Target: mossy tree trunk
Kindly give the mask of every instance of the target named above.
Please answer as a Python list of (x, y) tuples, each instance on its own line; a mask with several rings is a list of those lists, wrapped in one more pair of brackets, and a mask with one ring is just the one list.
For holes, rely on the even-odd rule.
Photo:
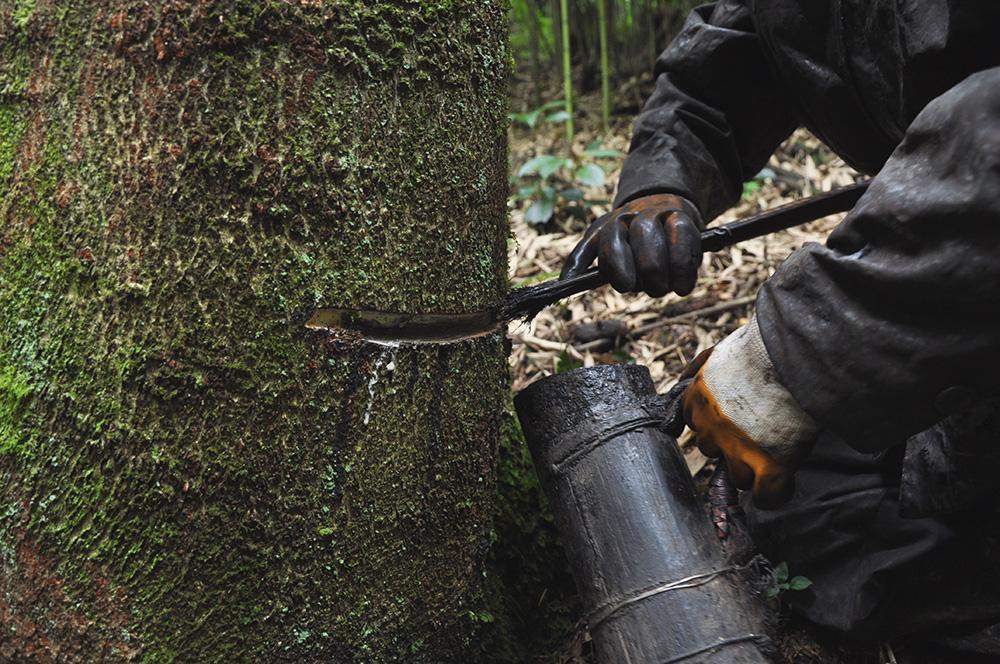
[(507, 387), (504, 342), (498, 335), (453, 345), (394, 350), (347, 346), (303, 327), (315, 307), (359, 307), (408, 312), (465, 312), (497, 304), (505, 293), (505, 83), (508, 67), (503, 2), (475, 0), (372, 2), (347, 0), (4, 0), (0, 10), (0, 661), (429, 661), (472, 661), (483, 607), (482, 564), (490, 542), (495, 447)]

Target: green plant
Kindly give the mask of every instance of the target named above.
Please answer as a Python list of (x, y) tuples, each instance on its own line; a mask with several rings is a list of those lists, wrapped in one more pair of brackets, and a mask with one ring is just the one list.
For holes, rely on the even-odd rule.
[(747, 200), (753, 197), (763, 184), (758, 180), (751, 180), (744, 183), (743, 186), (742, 197)]
[[(572, 355), (567, 348), (561, 351), (555, 362), (555, 373), (562, 373), (583, 367), (584, 365), (583, 361)], [(607, 353), (610, 357), (604, 360), (605, 363), (615, 363), (624, 365), (631, 364), (635, 364), (636, 360), (624, 348), (620, 348)], [(614, 358), (613, 362), (610, 358)]]
[(581, 218), (586, 217), (586, 205), (606, 203), (606, 199), (587, 198), (583, 188), (600, 189), (606, 184), (605, 168), (599, 162), (624, 157), (620, 151), (604, 148), (597, 141), (585, 150), (581, 159), (577, 160), (547, 154), (536, 156), (523, 164), (512, 179), (512, 183), (517, 187), (513, 197), (516, 202), (532, 201), (525, 215), (525, 221), (533, 226), (546, 223), (552, 218), (559, 207), (563, 207), (570, 213)]
[(513, 112), (508, 115), (509, 119), (512, 123), (522, 125), (531, 130), (535, 130), (539, 126), (539, 122), (554, 123), (552, 124), (566, 122), (568, 115), (564, 109), (565, 103), (563, 100), (555, 100), (547, 103), (533, 110), (524, 112)]
[(568, 350), (564, 349), (557, 358), (555, 364), (555, 373), (562, 373), (583, 367), (583, 362), (570, 354)]
[(796, 576), (789, 578), (789, 570), (786, 562), (782, 562), (774, 568), (772, 575), (771, 583), (766, 592), (767, 599), (773, 599), (778, 597), (783, 593), (787, 591), (799, 591), (807, 589), (812, 585), (812, 581), (806, 577), (802, 576)]
[(742, 196), (744, 200), (748, 200), (752, 198), (765, 182), (774, 180), (776, 174), (771, 168), (765, 168), (752, 179), (744, 183), (743, 187)]
[[(556, 41), (553, 18), (546, 13), (534, 0), (512, 0), (511, 5), (510, 45), (516, 59), (526, 61), (533, 57), (543, 57), (551, 59), (556, 51)], [(536, 48), (538, 53), (532, 53)]]
[(478, 611), (466, 610), (465, 615), (471, 622), (488, 623), (486, 624), (495, 622), (495, 617), (489, 611), (485, 610)]

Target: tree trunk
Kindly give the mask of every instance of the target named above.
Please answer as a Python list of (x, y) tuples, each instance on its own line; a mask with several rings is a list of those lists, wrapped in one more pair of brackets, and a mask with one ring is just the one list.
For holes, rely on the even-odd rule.
[(395, 349), (372, 347), (307, 331), (302, 325), (316, 307), (359, 307), (408, 312), (465, 312), (495, 305), (506, 290), (505, 14), (501, 3), (472, 0), (381, 2), (302, 0), (7, 0), (0, 3), (0, 487), (0, 661), (275, 662), (474, 661), (477, 624), (490, 619), (483, 609), (482, 564), (491, 537), (490, 504), (499, 419), (507, 387), (504, 345), (500, 334), (458, 344)]

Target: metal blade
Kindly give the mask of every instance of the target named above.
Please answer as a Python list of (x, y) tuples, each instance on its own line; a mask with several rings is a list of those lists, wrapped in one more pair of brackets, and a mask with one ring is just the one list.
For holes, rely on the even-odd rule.
[(306, 324), (306, 328), (336, 332), (350, 331), (367, 341), (389, 345), (431, 343), (442, 343), (484, 336), (498, 329), (507, 322), (499, 319), (494, 311), (448, 314), (412, 314), (366, 310), (336, 309), (322, 309), (316, 311)]

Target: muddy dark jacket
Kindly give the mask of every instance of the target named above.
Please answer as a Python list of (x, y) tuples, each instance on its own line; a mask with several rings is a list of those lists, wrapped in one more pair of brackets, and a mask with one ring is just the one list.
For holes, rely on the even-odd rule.
[(759, 294), (757, 312), (765, 342), (782, 380), (805, 409), (860, 450), (882, 451), (950, 417), (932, 436), (977, 449), (988, 437), (990, 449), (999, 450), (1000, 425), (991, 430), (988, 404), (1000, 382), (1000, 4), (990, 0), (724, 0), (695, 10), (679, 36), (657, 62), (657, 88), (638, 119), (618, 194), (618, 203), (649, 193), (670, 192), (690, 198), (710, 220), (738, 200), (744, 183), (763, 167), (773, 151), (798, 125), (806, 126), (856, 169), (876, 176), (868, 192), (824, 245), (810, 244), (787, 260)]

